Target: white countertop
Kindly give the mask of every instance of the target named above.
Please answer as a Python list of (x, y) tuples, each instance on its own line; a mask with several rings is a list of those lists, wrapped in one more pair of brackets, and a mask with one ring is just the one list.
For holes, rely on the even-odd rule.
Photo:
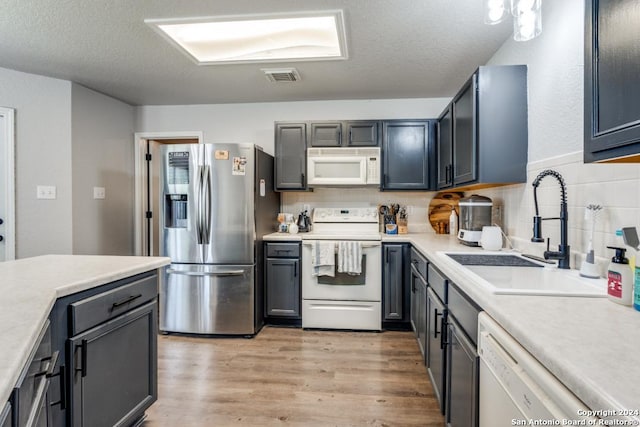
[(9, 399), (11, 391), (17, 382), (20, 373), (57, 298), (78, 292), (161, 267), (170, 263), (169, 258), (155, 257), (48, 255), (0, 263), (0, 408)]

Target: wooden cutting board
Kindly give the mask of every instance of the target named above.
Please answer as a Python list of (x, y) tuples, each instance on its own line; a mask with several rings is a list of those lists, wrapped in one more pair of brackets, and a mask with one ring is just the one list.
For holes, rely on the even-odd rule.
[(464, 192), (439, 192), (434, 196), (429, 205), (429, 221), (436, 233), (440, 234), (444, 234), (448, 233), (449, 225), (449, 219), (452, 207), (454, 208), (459, 217), (459, 208), (458, 204), (459, 200), (464, 197)]

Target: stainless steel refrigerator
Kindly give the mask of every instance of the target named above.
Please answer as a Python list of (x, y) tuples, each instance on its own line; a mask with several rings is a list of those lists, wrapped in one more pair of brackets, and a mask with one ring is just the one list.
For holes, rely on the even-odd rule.
[(171, 263), (164, 271), (160, 284), (160, 330), (166, 332), (226, 335), (252, 335), (259, 331), (263, 324), (264, 305), (262, 247), (261, 236), (275, 230), (280, 203), (279, 194), (273, 191), (273, 158), (252, 144), (182, 144), (164, 146), (161, 151), (163, 167), (160, 176), (161, 199), (160, 238), (161, 255), (171, 257)]

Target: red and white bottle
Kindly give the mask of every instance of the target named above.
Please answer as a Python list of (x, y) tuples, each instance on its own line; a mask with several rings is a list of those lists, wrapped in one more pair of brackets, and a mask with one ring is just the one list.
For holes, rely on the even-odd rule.
[(617, 247), (607, 247), (616, 251), (616, 253), (609, 264), (607, 274), (607, 280), (608, 284), (607, 288), (608, 298), (617, 303), (630, 306), (632, 304), (633, 284), (633, 279), (631, 271), (629, 267), (629, 261), (625, 256), (625, 249)]

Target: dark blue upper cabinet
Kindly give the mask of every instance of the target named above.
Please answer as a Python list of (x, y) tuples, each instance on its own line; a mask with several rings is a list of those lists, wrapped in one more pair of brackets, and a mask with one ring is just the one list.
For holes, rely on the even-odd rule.
[(392, 120), (383, 122), (382, 152), (383, 160), (383, 173), (381, 183), (381, 190), (432, 190), (431, 184), (435, 181), (435, 153), (434, 146), (435, 120)]
[(379, 146), (379, 135), (380, 121), (376, 120), (356, 120), (352, 121), (315, 121), (309, 123), (309, 146), (314, 147), (375, 147)]
[(437, 189), (469, 187), (481, 185), (500, 185), (526, 182), (526, 170), (528, 155), (527, 69), (525, 65), (510, 65), (506, 66), (481, 66), (462, 87), (438, 119), (437, 157)]
[(585, 120), (584, 137), (584, 162), (592, 162), (624, 157), (629, 157), (628, 161), (640, 161), (640, 86), (638, 78), (640, 74), (640, 4), (637, 0), (586, 0), (585, 27), (585, 41), (584, 116)]

